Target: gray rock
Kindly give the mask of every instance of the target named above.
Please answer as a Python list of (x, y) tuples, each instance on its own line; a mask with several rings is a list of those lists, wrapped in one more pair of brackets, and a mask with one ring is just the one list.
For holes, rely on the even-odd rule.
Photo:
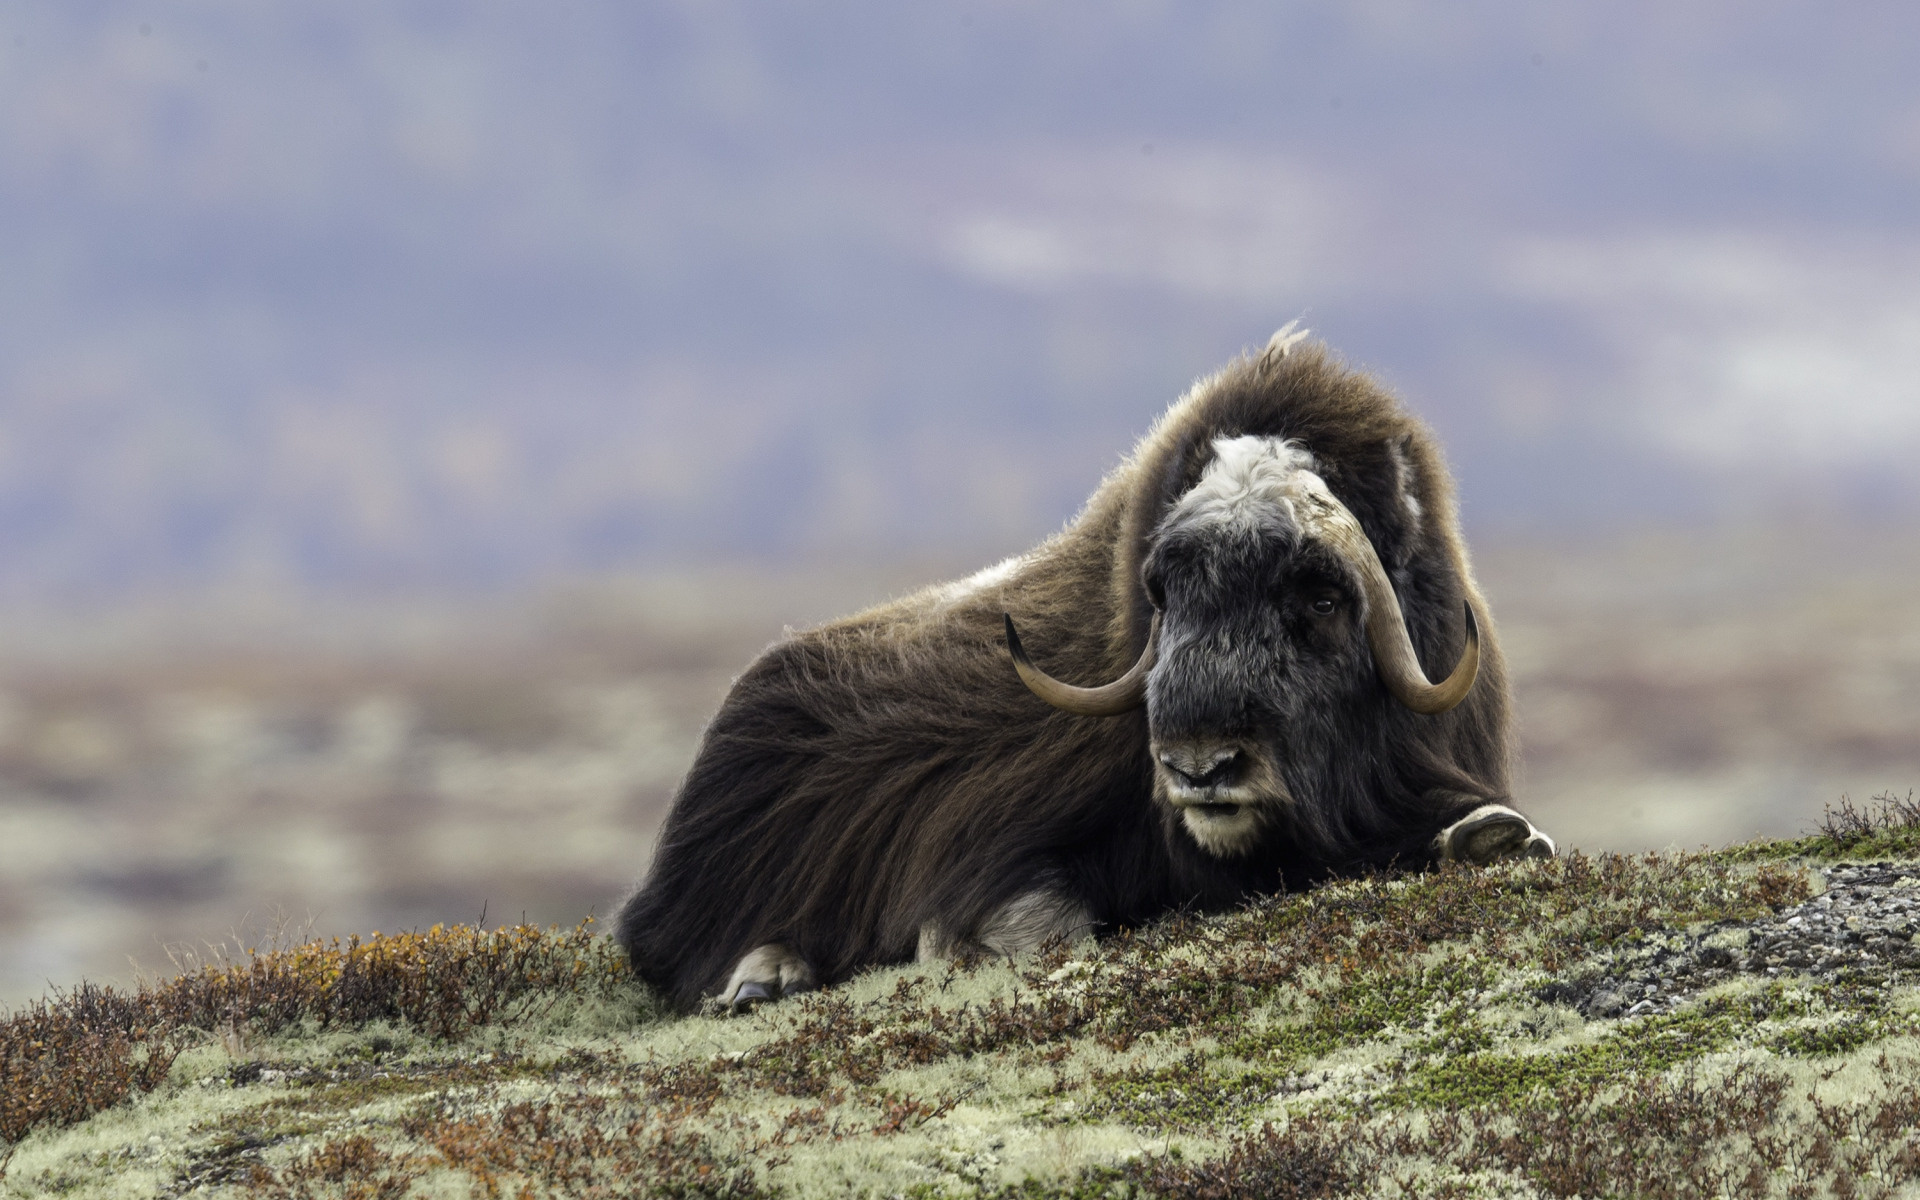
[[(1915, 922), (1904, 913), (1913, 903), (1910, 892), (1920, 888), (1920, 862), (1835, 865), (1826, 871), (1828, 890), (1819, 897), (1749, 922), (1723, 922), (1676, 945), (1670, 938), (1609, 954), (1600, 969), (1542, 986), (1534, 993), (1541, 1001), (1572, 1006), (1590, 1018), (1630, 1017), (1674, 1009), (1694, 994), (1742, 973), (1776, 977), (1785, 972), (1808, 972), (1828, 978), (1840, 973), (1869, 986), (1884, 986), (1920, 975), (1920, 946), (1914, 943)], [(1743, 940), (1744, 953), (1724, 944)]]

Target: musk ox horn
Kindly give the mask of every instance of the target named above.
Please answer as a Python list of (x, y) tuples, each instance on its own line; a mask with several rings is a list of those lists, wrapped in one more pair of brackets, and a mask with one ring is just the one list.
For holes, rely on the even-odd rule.
[(1372, 543), (1352, 513), (1316, 480), (1316, 487), (1303, 496), (1310, 525), (1356, 566), (1367, 602), (1366, 633), (1379, 676), (1391, 694), (1411, 710), (1427, 715), (1443, 714), (1464, 700), (1476, 681), (1480, 658), (1477, 622), (1471, 601), (1466, 602), (1466, 641), (1460, 659), (1446, 679), (1436, 685), (1428, 681), (1412, 645), (1404, 617), (1390, 579)]
[(1113, 716), (1139, 708), (1145, 703), (1147, 677), (1155, 658), (1160, 615), (1157, 611), (1153, 617), (1146, 644), (1139, 658), (1124, 675), (1110, 683), (1096, 687), (1079, 687), (1056, 680), (1035, 666), (1023, 649), (1010, 614), (1005, 614), (1007, 644), (1016, 672), (1031, 691), (1049, 704), (1066, 712), (1088, 716)]
[(1379, 676), (1392, 695), (1408, 708), (1425, 715), (1443, 714), (1464, 700), (1476, 681), (1480, 657), (1477, 622), (1470, 600), (1465, 605), (1466, 641), (1460, 658), (1447, 678), (1437, 684), (1429, 683), (1415, 653), (1397, 597), (1375, 550), (1361, 534), (1365, 550), (1359, 565), (1368, 607), (1365, 630)]
[(1461, 657), (1450, 675), (1439, 684), (1428, 683), (1415, 655), (1401, 615), (1389, 591), (1387, 603), (1394, 605), (1388, 616), (1377, 621), (1373, 615), (1382, 607), (1371, 598), (1367, 630), (1379, 674), (1390, 692), (1408, 708), (1426, 715), (1438, 715), (1455, 707), (1468, 695), (1476, 681), (1480, 655), (1477, 623), (1471, 603), (1465, 604), (1466, 642)]

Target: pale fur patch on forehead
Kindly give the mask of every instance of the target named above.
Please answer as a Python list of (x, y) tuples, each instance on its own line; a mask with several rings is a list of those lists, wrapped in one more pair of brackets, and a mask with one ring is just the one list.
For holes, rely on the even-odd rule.
[(1276, 510), (1297, 519), (1295, 500), (1316, 484), (1324, 491), (1313, 455), (1297, 442), (1271, 437), (1243, 436), (1214, 440), (1214, 458), (1206, 466), (1198, 483), (1178, 501), (1169, 517), (1177, 523), (1254, 530)]
[(1371, 548), (1353, 515), (1333, 495), (1317, 472), (1318, 464), (1311, 453), (1298, 443), (1283, 439), (1248, 435), (1214, 440), (1215, 457), (1204, 470), (1200, 481), (1173, 506), (1166, 523), (1207, 529), (1221, 534), (1254, 535), (1276, 517), (1307, 538), (1325, 541), (1345, 555), (1371, 554)]

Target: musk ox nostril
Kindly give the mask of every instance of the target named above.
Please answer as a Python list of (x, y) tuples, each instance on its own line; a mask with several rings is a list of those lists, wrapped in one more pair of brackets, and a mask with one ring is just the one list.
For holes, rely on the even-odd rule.
[(1191, 752), (1171, 751), (1160, 754), (1161, 764), (1189, 786), (1198, 789), (1231, 785), (1238, 781), (1243, 760), (1241, 752), (1232, 748), (1207, 752)]

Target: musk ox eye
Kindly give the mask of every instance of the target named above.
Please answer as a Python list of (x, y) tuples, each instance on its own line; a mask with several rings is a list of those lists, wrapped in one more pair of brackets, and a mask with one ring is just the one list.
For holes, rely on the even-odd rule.
[(1316, 615), (1324, 616), (1331, 615), (1337, 607), (1337, 602), (1333, 597), (1324, 595), (1312, 601), (1311, 608)]

